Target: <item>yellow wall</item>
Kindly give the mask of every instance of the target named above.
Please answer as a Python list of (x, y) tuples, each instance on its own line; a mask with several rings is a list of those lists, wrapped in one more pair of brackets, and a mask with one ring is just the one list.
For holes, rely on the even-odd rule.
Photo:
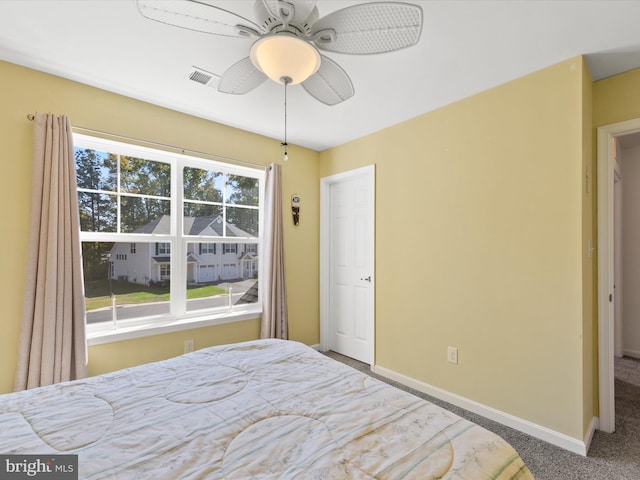
[[(589, 382), (593, 377), (590, 364), (585, 366), (592, 345), (583, 346), (585, 325), (592, 326), (591, 313), (583, 307), (583, 274), (588, 281), (588, 268), (583, 261), (583, 164), (588, 153), (582, 139), (591, 133), (582, 120), (590, 109), (590, 84), (582, 58), (575, 58), (321, 154), (320, 177), (376, 163), (376, 364), (380, 366), (582, 440), (585, 432), (584, 419), (593, 417)], [(459, 347), (459, 365), (451, 365), (445, 359), (448, 345)]]
[(636, 69), (631, 71), (598, 81), (593, 84), (594, 107), (593, 110), (593, 123), (594, 127), (598, 127), (638, 118), (640, 117), (640, 69)]
[(89, 375), (96, 375), (117, 370), (129, 366), (133, 366), (179, 355), (183, 353), (184, 340), (195, 339), (196, 348), (213, 345), (239, 342), (260, 337), (260, 325), (258, 320), (250, 320), (241, 322), (225, 324), (212, 328), (202, 328), (187, 330), (171, 334), (167, 334), (145, 337), (137, 339), (92, 346), (90, 352)]
[[(27, 120), (26, 115), (38, 111), (68, 115), (74, 125), (215, 154), (255, 163), (267, 164), (282, 161), (282, 150), (278, 141), (217, 124), (4, 62), (0, 62), (0, 129), (2, 141), (2, 183), (0, 187), (0, 256), (3, 274), (0, 278), (0, 303), (3, 308), (0, 341), (0, 392), (10, 391), (13, 387), (22, 305), (25, 261), (27, 256), (26, 241), (33, 123)], [(300, 194), (304, 202), (300, 227), (294, 227), (285, 206), (285, 235), (289, 296), (290, 338), (309, 344), (319, 343), (318, 282), (319, 219), (317, 162), (319, 153), (306, 149), (290, 147), (290, 161), (283, 165), (283, 198), (286, 206), (292, 193)], [(210, 345), (257, 338), (259, 329), (257, 320), (235, 324), (213, 327), (91, 347), (89, 351), (89, 370), (93, 374), (182, 354), (184, 338), (195, 338), (196, 349)]]
[(598, 415), (599, 408), (598, 401), (597, 335), (597, 318), (595, 314), (597, 310), (597, 278), (594, 273), (597, 266), (596, 262), (595, 247), (597, 236), (597, 224), (595, 220), (595, 207), (596, 185), (593, 172), (597, 170), (594, 161), (592, 143), (593, 84), (587, 65), (583, 61), (582, 92), (582, 184), (582, 253), (583, 335), (582, 339), (583, 349), (583, 386), (582, 390), (583, 400), (583, 432), (587, 432), (594, 416)]

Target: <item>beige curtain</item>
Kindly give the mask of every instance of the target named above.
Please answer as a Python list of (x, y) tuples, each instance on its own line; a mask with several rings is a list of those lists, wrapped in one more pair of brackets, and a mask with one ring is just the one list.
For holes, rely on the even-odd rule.
[(264, 278), (260, 278), (260, 287), (262, 291), (263, 304), (261, 338), (277, 338), (288, 339), (287, 298), (285, 276), (285, 267), (283, 233), (282, 173), (280, 164), (272, 164), (266, 168), (265, 202), (264, 207), (265, 214), (264, 224), (263, 259), (259, 260), (263, 263)]
[(24, 308), (15, 384), (15, 390), (22, 390), (87, 376), (87, 353), (85, 329), (85, 314), (75, 170), (71, 125), (67, 117), (50, 114), (36, 114), (35, 127), (28, 249)]

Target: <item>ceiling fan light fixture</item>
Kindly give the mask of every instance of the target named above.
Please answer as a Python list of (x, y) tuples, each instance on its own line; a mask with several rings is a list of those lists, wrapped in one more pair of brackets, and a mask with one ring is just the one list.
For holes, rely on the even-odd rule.
[(251, 47), (250, 56), (252, 64), (276, 83), (284, 83), (282, 79), (287, 78), (291, 80), (287, 84), (297, 84), (303, 82), (319, 69), (321, 61), (319, 52), (312, 44), (291, 34), (285, 32), (259, 38)]

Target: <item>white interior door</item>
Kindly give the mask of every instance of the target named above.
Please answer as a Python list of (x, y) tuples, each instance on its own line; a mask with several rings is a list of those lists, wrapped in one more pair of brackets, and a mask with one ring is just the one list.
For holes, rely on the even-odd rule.
[(321, 190), (321, 233), (322, 237), (321, 248), (322, 277), (321, 282), (321, 348), (337, 352), (372, 365), (374, 358), (374, 235), (375, 201), (375, 170), (373, 165), (322, 179)]

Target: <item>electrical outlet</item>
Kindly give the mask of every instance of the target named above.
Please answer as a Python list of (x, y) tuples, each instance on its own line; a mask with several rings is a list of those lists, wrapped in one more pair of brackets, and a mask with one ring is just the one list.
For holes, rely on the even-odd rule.
[(449, 346), (447, 350), (447, 359), (449, 363), (458, 364), (458, 348)]
[(188, 339), (184, 341), (184, 353), (189, 353), (194, 351), (194, 339)]

